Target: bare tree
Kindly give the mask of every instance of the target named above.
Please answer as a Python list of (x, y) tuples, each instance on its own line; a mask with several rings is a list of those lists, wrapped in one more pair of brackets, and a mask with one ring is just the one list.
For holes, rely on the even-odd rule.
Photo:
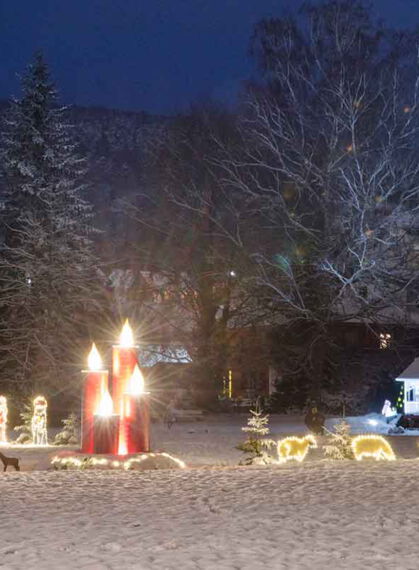
[[(166, 322), (167, 338), (176, 339), (186, 345), (192, 357), (196, 382), (195, 387), (201, 403), (214, 402), (222, 389), (222, 381), (237, 355), (240, 345), (234, 338), (243, 328), (263, 322), (264, 309), (255, 302), (254, 291), (248, 286), (243, 286), (246, 279), (248, 260), (241, 248), (241, 219), (239, 215), (240, 205), (232, 194), (223, 187), (221, 170), (212, 159), (218, 152), (219, 141), (228, 146), (236, 143), (235, 119), (220, 109), (209, 107), (194, 110), (189, 116), (181, 117), (159, 129), (148, 145), (148, 169), (145, 184), (147, 191), (137, 196), (137, 201), (124, 204), (125, 212), (138, 223), (137, 249), (134, 254), (137, 267), (160, 275), (162, 279), (163, 302), (154, 306), (154, 315), (159, 311), (160, 331)], [(258, 357), (257, 350), (253, 355), (253, 365)]]
[(419, 193), (417, 35), (386, 30), (376, 23), (362, 1), (332, 0), (316, 6), (306, 5), (297, 18), (287, 17), (262, 21), (256, 27), (252, 45), (262, 76), (261, 83), (249, 87), (240, 122), (242, 142), (236, 154), (220, 142), (219, 149), (225, 156), (214, 161), (223, 171), (224, 188), (247, 204), (246, 215), (258, 223), (258, 241), (246, 239), (243, 246), (255, 263), (255, 279), (261, 293), (281, 313), (283, 369), (296, 375), (303, 374), (313, 394), (318, 395), (332, 366), (337, 364), (337, 348), (331, 330), (340, 323), (408, 323), (407, 292), (418, 286), (417, 251), (414, 246), (418, 225), (418, 197)]

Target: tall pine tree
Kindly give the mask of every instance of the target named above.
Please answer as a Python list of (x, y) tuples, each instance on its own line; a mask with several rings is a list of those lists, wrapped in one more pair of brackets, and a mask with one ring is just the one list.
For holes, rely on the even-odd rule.
[(1, 171), (1, 186), (3, 201), (1, 213), (2, 235), (0, 267), (0, 381), (4, 384), (14, 383), (18, 391), (29, 393), (40, 390), (52, 393), (66, 389), (80, 361), (80, 342), (95, 308), (96, 293), (99, 289), (95, 270), (97, 266), (90, 237), (92, 213), (91, 207), (82, 197), (83, 189), (84, 162), (78, 156), (63, 117), (64, 110), (58, 107), (56, 92), (41, 54), (37, 54), (22, 81), (22, 98), (12, 103), (3, 128)]

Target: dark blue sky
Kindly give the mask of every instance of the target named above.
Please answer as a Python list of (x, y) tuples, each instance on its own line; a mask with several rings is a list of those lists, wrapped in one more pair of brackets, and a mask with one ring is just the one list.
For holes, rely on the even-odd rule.
[[(241, 80), (249, 76), (252, 70), (252, 64), (247, 55), (249, 40), (253, 24), (264, 16), (280, 14), (283, 7), (297, 5), (295, 0), (0, 0), (0, 99), (19, 93), (16, 73), (22, 71), (36, 49), (43, 49), (65, 103), (96, 105), (126, 109), (141, 109), (155, 113), (166, 113), (182, 110), (192, 101), (206, 96), (231, 100)], [(377, 12), (395, 27), (419, 24), (419, 0), (375, 0)]]

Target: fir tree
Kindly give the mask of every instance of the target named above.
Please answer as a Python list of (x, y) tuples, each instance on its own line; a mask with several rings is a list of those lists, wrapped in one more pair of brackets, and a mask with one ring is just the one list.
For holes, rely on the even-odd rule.
[(24, 404), (24, 411), (19, 414), (22, 422), (22, 424), (15, 426), (14, 430), (20, 433), (15, 443), (22, 444), (27, 444), (32, 443), (32, 424), (33, 406), (30, 402)]
[(83, 161), (79, 158), (71, 141), (69, 128), (63, 121), (63, 109), (58, 108), (55, 88), (49, 78), (48, 69), (41, 55), (37, 55), (22, 81), (22, 99), (13, 102), (7, 116), (2, 145), (1, 182), (3, 201), (1, 217), (3, 235), (0, 263), (0, 380), (16, 382), (20, 389), (28, 393), (43, 388), (60, 389), (72, 374), (80, 347), (75, 348), (75, 339), (79, 339), (85, 330), (90, 311), (94, 310), (97, 281), (95, 270), (97, 265), (90, 240), (92, 209), (82, 198)]
[(267, 464), (272, 462), (272, 459), (268, 452), (269, 448), (275, 446), (276, 442), (270, 439), (266, 439), (264, 436), (268, 435), (270, 431), (268, 426), (269, 420), (269, 415), (264, 414), (257, 402), (255, 409), (250, 411), (250, 416), (248, 419), (247, 426), (241, 429), (248, 434), (248, 438), (236, 448), (246, 453), (246, 458), (240, 463), (245, 465), (254, 464)]
[(334, 432), (328, 432), (329, 436), (327, 445), (324, 446), (324, 453), (327, 458), (337, 460), (354, 459), (354, 456), (351, 444), (350, 427), (348, 423), (343, 419), (334, 426)]
[(75, 413), (71, 413), (68, 417), (62, 420), (63, 427), (62, 431), (57, 434), (54, 441), (54, 445), (76, 445), (79, 439), (78, 437), (79, 419)]

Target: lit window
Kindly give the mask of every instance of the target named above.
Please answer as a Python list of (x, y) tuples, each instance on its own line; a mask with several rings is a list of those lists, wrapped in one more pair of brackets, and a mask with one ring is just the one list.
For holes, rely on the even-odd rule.
[(390, 347), (392, 336), (390, 333), (380, 333), (379, 338), (379, 343), (380, 349), (387, 349)]

